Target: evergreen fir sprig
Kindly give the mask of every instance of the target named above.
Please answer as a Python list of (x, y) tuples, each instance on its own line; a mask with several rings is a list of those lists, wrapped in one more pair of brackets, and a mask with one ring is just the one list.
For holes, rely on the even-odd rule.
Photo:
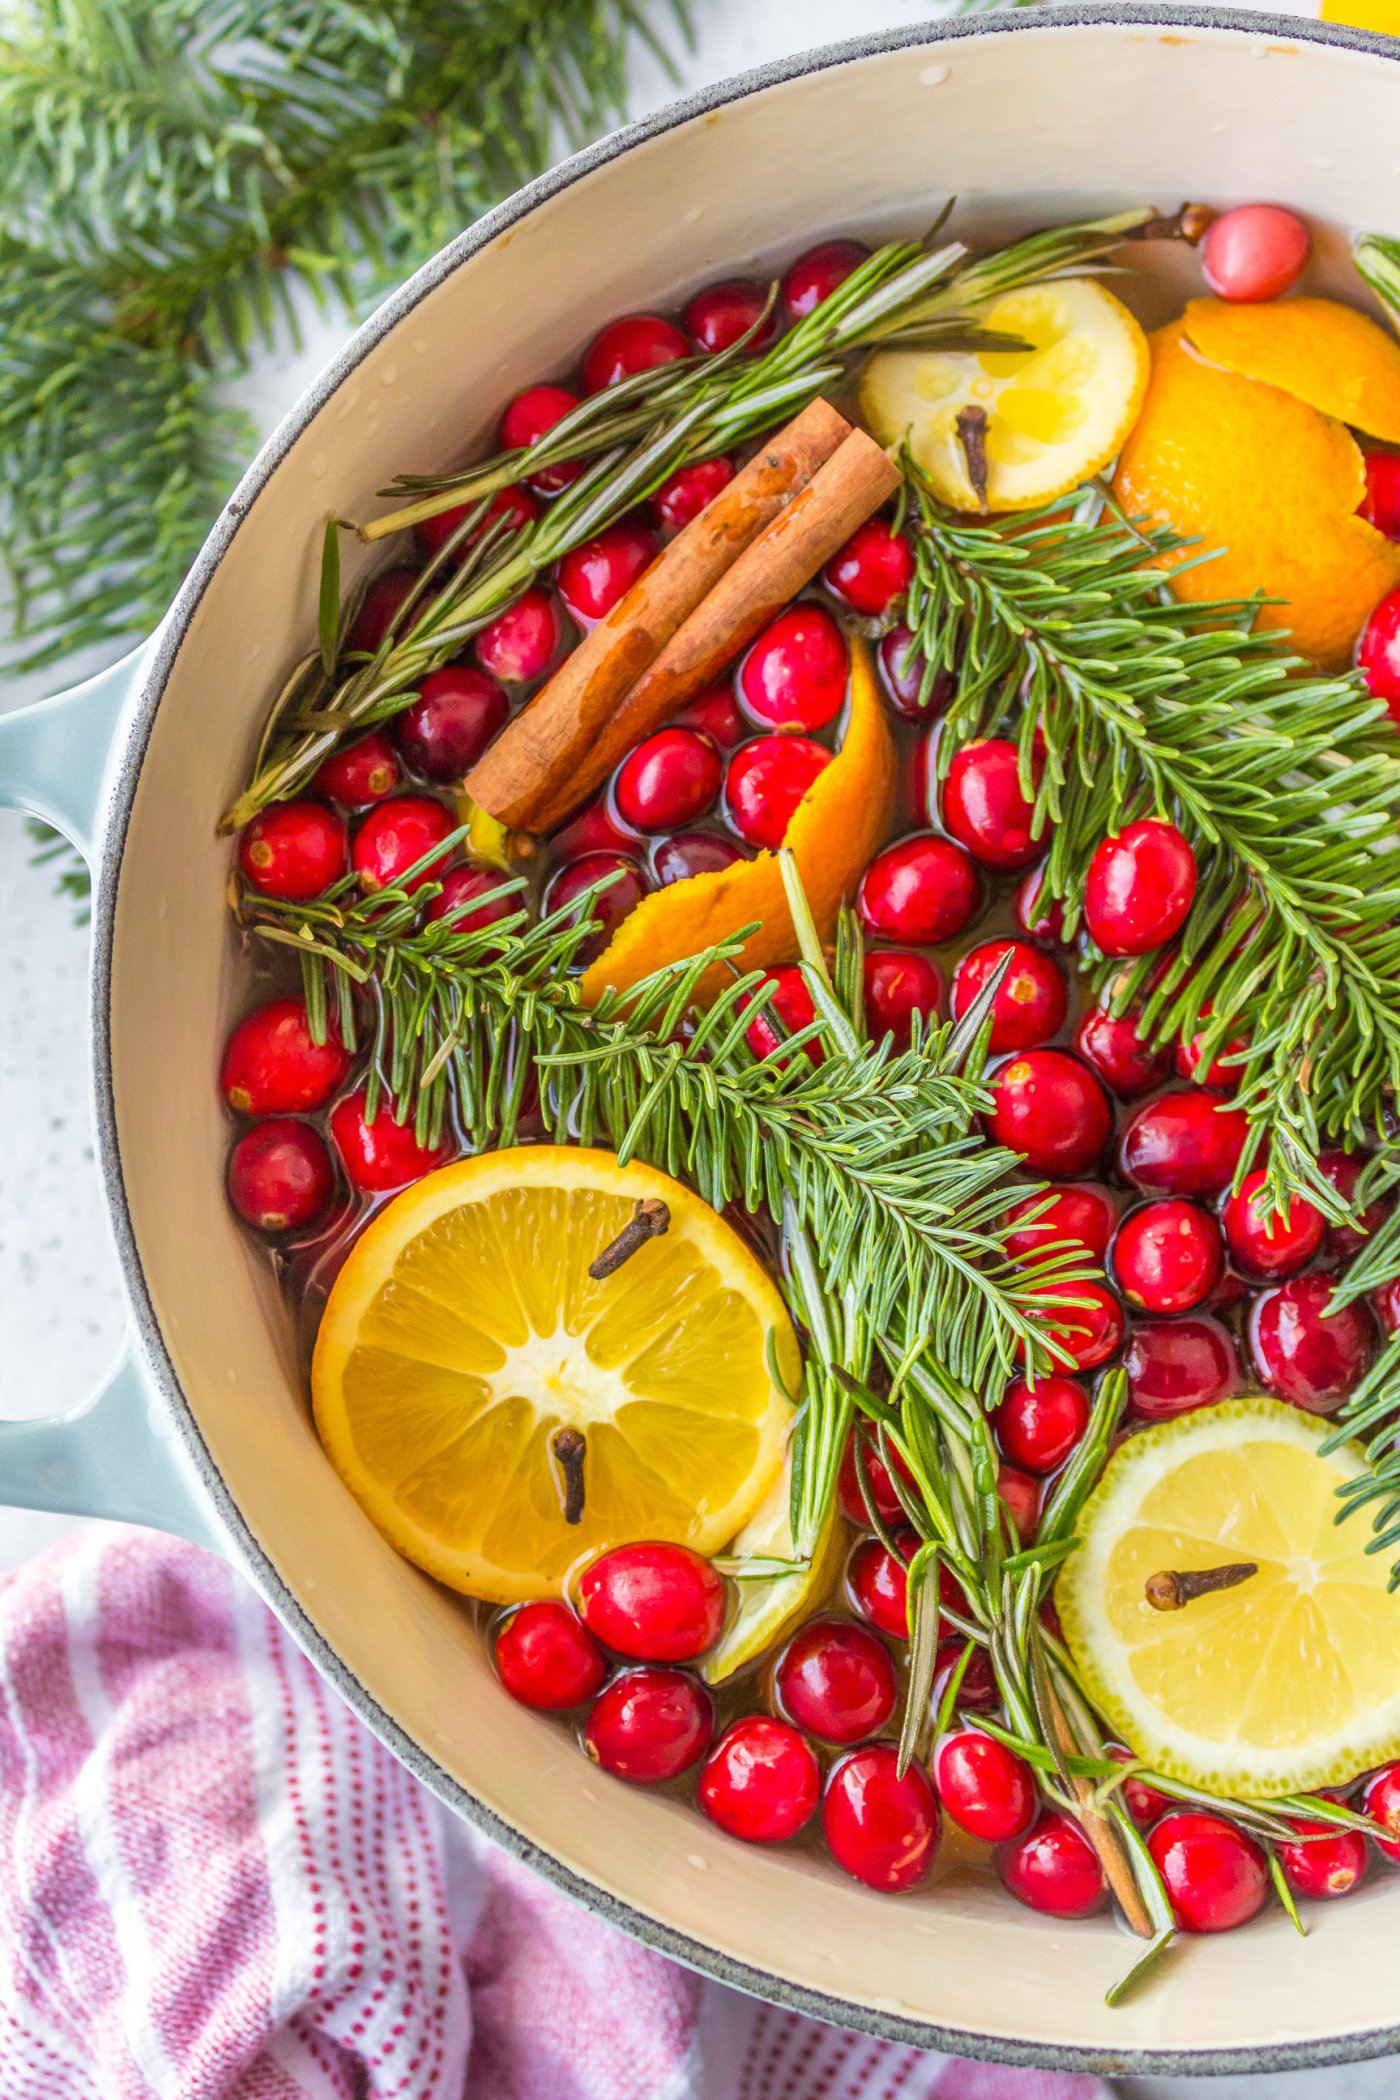
[(1375, 1140), (1400, 1080), (1400, 757), (1384, 708), (1354, 676), (1323, 677), (1300, 662), (1276, 633), (1252, 625), (1252, 606), (1230, 602), (1193, 605), (1172, 600), (1151, 560), (1182, 548), (1175, 535), (1121, 519), (1092, 490), (1072, 516), (1062, 500), (1008, 520), (967, 523), (945, 510), (914, 463), (905, 462), (917, 566), (906, 615), (927, 663), (926, 690), (942, 669), (956, 680), (938, 748), (941, 768), (966, 738), (1007, 733), (1019, 739), (1022, 777), (1047, 846), (1046, 893), (1064, 901), (1067, 933), (1077, 931), (1086, 866), (1098, 842), (1125, 823), (1154, 812), (1178, 824), (1193, 844), (1199, 875), (1195, 904), (1176, 950), (1124, 964), (1083, 951), (1097, 989), (1115, 1013), (1141, 1008), (1143, 1029), (1157, 1042), (1199, 1039), (1204, 1063), (1243, 1035), (1235, 1089), (1255, 1131), (1238, 1178), (1262, 1149), (1276, 1202), (1302, 1191), (1336, 1220), (1350, 1213), (1315, 1164), (1324, 1137)]
[(1352, 255), (1354, 266), (1380, 302), (1393, 326), (1400, 332), (1400, 241), (1371, 232), (1361, 232), (1352, 238)]
[[(1393, 1552), (1400, 1544), (1400, 1332), (1390, 1332), (1368, 1374), (1352, 1392), (1337, 1417), (1337, 1428), (1323, 1449), (1328, 1452), (1353, 1439), (1361, 1442), (1367, 1466), (1367, 1474), (1341, 1487), (1339, 1520), (1368, 1509), (1373, 1533), (1367, 1549), (1371, 1553)], [(1334, 1283), (1332, 1303), (1338, 1310), (1400, 1282), (1400, 1209), (1392, 1208)], [(1355, 1208), (1360, 1214), (1373, 1202), (1394, 1197), (1400, 1189), (1400, 1143), (1393, 1138), (1366, 1163), (1356, 1185)], [(1391, 1568), (1390, 1589), (1400, 1588), (1400, 1560), (1398, 1556)]]

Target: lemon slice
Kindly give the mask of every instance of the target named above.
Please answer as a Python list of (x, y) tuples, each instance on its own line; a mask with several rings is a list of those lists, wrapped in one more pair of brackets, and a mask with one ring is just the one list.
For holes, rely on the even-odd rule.
[[(800, 1386), (798, 1345), (778, 1289), (744, 1242), (696, 1195), (664, 1174), (595, 1149), (544, 1146), (489, 1153), (442, 1168), (400, 1194), (366, 1229), (338, 1276), (321, 1321), (311, 1376), (316, 1425), (331, 1461), (374, 1523), (404, 1555), (453, 1588), (500, 1603), (562, 1593), (573, 1565), (619, 1542), (641, 1538), (680, 1542), (711, 1555), (747, 1523), (779, 1474), (792, 1410), (767, 1365), (768, 1334), (790, 1391)], [(588, 1265), (616, 1237), (642, 1198), (660, 1198), (671, 1223), (601, 1282), (589, 1278)], [(583, 1432), (581, 1521), (565, 1522), (565, 1478), (551, 1441), (561, 1427)]]
[[(1081, 1545), (1065, 1564), (1054, 1595), (1067, 1638), (1091, 1696), (1136, 1752), (1162, 1773), (1214, 1791), (1256, 1799), (1334, 1784), (1400, 1754), (1400, 1595), (1387, 1592), (1389, 1556), (1365, 1554), (1370, 1524), (1354, 1514), (1338, 1525), (1336, 1488), (1365, 1469), (1356, 1446), (1320, 1455), (1329, 1426), (1268, 1398), (1248, 1397), (1186, 1415), (1129, 1439), (1114, 1456), (1080, 1517)], [(1257, 1575), (1164, 1613), (1146, 1603), (1143, 1584), (1154, 1572), (1200, 1570), (1245, 1561), (1257, 1562)]]
[(1066, 279), (1018, 290), (976, 311), (974, 318), (988, 328), (1017, 336), (1035, 347), (1027, 351), (964, 353), (892, 349), (874, 354), (865, 366), (860, 385), (861, 410), (873, 434), (886, 446), (906, 441), (942, 501), (960, 510), (979, 508), (956, 426), (960, 411), (978, 406), (986, 412), (987, 502), (993, 512), (1033, 507), (1073, 488), (1111, 461), (1132, 427), (1146, 392), (1150, 360), (1147, 340), (1135, 317), (1093, 279)]
[(787, 1562), (796, 1558), (790, 1521), (791, 1471), (786, 1464), (758, 1512), (734, 1541), (730, 1551), (735, 1560), (752, 1562), (752, 1573), (739, 1572), (740, 1606), (719, 1644), (701, 1664), (701, 1674), (711, 1685), (723, 1681), (784, 1637), (799, 1618), (804, 1618), (824, 1603), (839, 1581), (845, 1550), (845, 1525), (833, 1502), (819, 1535), (811, 1559), (793, 1573), (762, 1574), (764, 1562)]

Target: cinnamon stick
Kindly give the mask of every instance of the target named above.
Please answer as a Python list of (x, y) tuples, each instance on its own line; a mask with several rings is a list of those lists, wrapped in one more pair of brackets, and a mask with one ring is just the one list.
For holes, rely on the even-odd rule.
[[(1153, 1928), (1126, 1852), (1112, 1822), (1098, 1810), (1093, 1801), (1094, 1787), (1084, 1775), (1069, 1774), (1069, 1784), (1078, 1805), (1078, 1821), (1097, 1856), (1106, 1881), (1131, 1930), (1141, 1938), (1152, 1938)], [(1054, 1688), (1047, 1675), (1045, 1683), (1045, 1702), (1056, 1745), (1062, 1756), (1074, 1755), (1079, 1748)]]
[(789, 506), (850, 433), (851, 425), (820, 397), (765, 442), (757, 453), (675, 538), (490, 747), (463, 782), (462, 794), (509, 828), (540, 832), (552, 827), (565, 794), (562, 815), (576, 807), (607, 773), (590, 766), (592, 746), (623, 698), (746, 547)]

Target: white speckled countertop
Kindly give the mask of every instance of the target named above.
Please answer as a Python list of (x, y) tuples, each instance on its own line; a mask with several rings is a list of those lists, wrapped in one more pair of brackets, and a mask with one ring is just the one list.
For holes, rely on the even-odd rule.
[[(48, 1414), (74, 1404), (97, 1379), (115, 1350), (122, 1326), (120, 1287), (94, 1169), (86, 1090), (86, 933), (44, 869), (33, 867), (22, 819), (0, 810), (0, 888), (6, 907), (0, 941), (0, 1339), (0, 1408), (6, 1416)], [(918, 23), (942, 11), (924, 0), (695, 0), (696, 48), (681, 61), (682, 85), (697, 86), (788, 51), (877, 28)], [(1167, 2100), (1209, 2094), (1216, 2100), (1381, 2100), (1400, 2091), (1400, 2067), (1393, 2061), (1307, 2073), (1236, 2078), (1127, 2081), (1120, 2090), (1138, 2100)], [(303, 352), (264, 358), (237, 391), (265, 429), (271, 426), (334, 349), (345, 331), (310, 318)], [(67, 1526), (63, 1518), (0, 1510), (0, 1567), (17, 1563)], [(654, 61), (644, 57), (633, 70), (633, 107), (639, 114), (671, 92)], [(40, 694), (42, 682), (8, 683), (5, 707)]]

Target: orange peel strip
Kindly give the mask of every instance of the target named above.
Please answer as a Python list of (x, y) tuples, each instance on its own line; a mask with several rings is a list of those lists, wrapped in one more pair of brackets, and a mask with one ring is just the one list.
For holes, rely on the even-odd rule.
[(1335, 301), (1309, 296), (1256, 304), (1235, 304), (1206, 298), (1188, 302), (1183, 318), (1185, 336), (1207, 361), (1234, 374), (1275, 386), (1324, 414), (1389, 443), (1400, 444), (1400, 344), (1366, 314)]

